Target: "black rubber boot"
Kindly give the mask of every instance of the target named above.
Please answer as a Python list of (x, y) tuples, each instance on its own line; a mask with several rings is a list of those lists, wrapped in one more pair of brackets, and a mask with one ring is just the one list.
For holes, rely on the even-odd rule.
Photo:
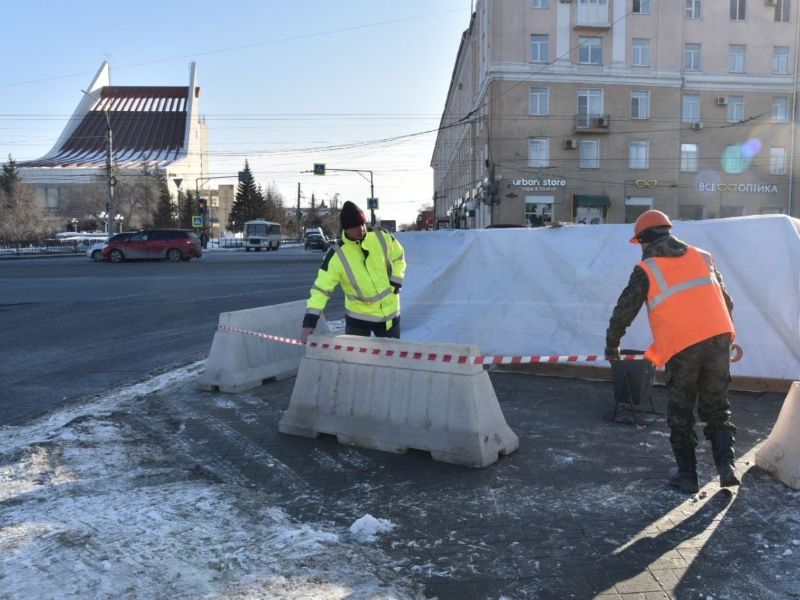
[(712, 451), (715, 464), (720, 477), (720, 487), (730, 487), (740, 485), (740, 481), (736, 474), (734, 466), (734, 444), (735, 440), (734, 433), (729, 430), (717, 430), (711, 436)]
[(693, 448), (673, 448), (673, 452), (675, 457), (677, 467), (669, 478), (669, 485), (676, 487), (682, 492), (693, 494), (699, 492), (698, 478), (696, 468), (696, 456)]

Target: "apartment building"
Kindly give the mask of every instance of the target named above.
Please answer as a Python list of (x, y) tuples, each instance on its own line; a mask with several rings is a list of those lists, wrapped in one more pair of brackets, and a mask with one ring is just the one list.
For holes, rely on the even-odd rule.
[(797, 92), (798, 1), (783, 0), (478, 0), (469, 26), (462, 37), (431, 163), (434, 173), (434, 219), (437, 227), (480, 228), (492, 225), (543, 225), (555, 221), (595, 224), (632, 222), (642, 212), (652, 207), (683, 220), (777, 213), (800, 214), (797, 186), (792, 183), (796, 160), (795, 104)]

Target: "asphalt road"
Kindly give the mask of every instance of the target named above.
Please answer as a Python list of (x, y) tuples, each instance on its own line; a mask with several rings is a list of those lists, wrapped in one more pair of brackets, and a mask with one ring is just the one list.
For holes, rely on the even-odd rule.
[[(117, 264), (95, 263), (85, 257), (0, 260), (0, 424), (19, 424), (62, 405), (207, 357), (220, 311), (224, 312), (305, 299), (321, 260), (322, 252), (306, 252), (300, 248), (283, 248), (277, 252), (207, 251), (201, 260), (174, 264), (163, 260)], [(333, 298), (326, 314), (331, 318), (343, 318), (343, 304), (340, 292)]]

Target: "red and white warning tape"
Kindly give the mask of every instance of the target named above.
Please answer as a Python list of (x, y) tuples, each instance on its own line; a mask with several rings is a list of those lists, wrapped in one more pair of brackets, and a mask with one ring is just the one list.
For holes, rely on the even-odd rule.
[[(538, 355), (518, 356), (464, 355), (386, 350), (355, 345), (311, 341), (307, 344), (311, 347), (378, 356), (384, 356), (404, 359), (463, 364), (504, 364), (522, 364), (545, 363), (549, 364), (604, 361), (609, 359), (603, 355)], [(217, 330), (238, 333), (272, 341), (297, 345), (304, 345), (301, 340), (220, 325)], [(619, 360), (631, 361), (644, 359), (644, 355), (620, 355)]]

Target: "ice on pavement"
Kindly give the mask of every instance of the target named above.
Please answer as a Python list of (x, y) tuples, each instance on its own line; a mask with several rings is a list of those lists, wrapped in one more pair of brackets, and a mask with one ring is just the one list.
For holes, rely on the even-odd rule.
[[(195, 470), (191, 461), (175, 461), (173, 451), (142, 435), (141, 423), (148, 418), (138, 397), (177, 381), (176, 373), (78, 407), (70, 407), (24, 427), (0, 427), (0, 578), (3, 598), (97, 598), (106, 597), (167, 598), (251, 598), (388, 599), (413, 597), (385, 554), (375, 547), (352, 542), (343, 528), (292, 521), (279, 507), (271, 506), (258, 490), (219, 481)], [(388, 522), (374, 518), (363, 531), (385, 531)], [(181, 371), (184, 377), (193, 376), (192, 368)]]

